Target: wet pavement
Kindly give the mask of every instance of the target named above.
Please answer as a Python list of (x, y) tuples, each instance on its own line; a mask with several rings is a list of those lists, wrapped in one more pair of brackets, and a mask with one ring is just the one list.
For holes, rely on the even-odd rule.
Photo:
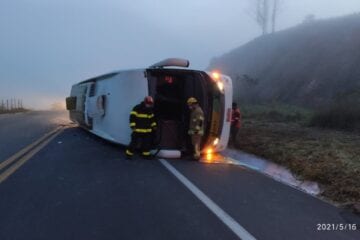
[[(0, 184), (0, 240), (26, 239), (239, 239), (223, 221), (222, 221), (161, 163), (165, 161), (180, 173), (223, 211), (257, 239), (360, 239), (360, 230), (323, 230), (322, 226), (338, 226), (343, 225), (360, 227), (360, 218), (289, 186), (292, 182), (298, 188), (312, 189), (313, 185), (296, 180), (293, 175), (277, 165), (249, 154), (229, 149), (220, 154), (207, 155), (199, 162), (178, 160), (144, 160), (136, 157), (131, 161), (125, 160), (124, 148), (109, 143), (77, 127), (68, 127), (34, 155), (20, 168)], [(54, 120), (57, 124), (62, 124), (62, 116), (45, 118), (38, 115), (37, 119), (48, 119), (48, 123), (38, 125), (34, 123), (31, 130), (25, 133), (38, 135), (48, 127), (52, 128)], [(21, 132), (13, 135), (22, 143)], [(31, 124), (22, 127), (23, 129), (31, 128)], [(18, 126), (9, 124), (14, 130)], [(280, 181), (288, 182), (283, 185)]]
[(265, 159), (259, 157), (252, 154), (246, 153), (242, 151), (229, 148), (220, 153), (209, 154), (203, 156), (200, 162), (208, 164), (229, 164), (243, 166), (247, 168), (251, 169), (266, 175), (270, 177), (275, 180), (288, 185), (296, 188), (314, 196), (320, 195), (321, 190), (318, 183), (310, 181), (305, 180), (301, 180), (288, 169), (282, 166)]
[(232, 149), (227, 149), (221, 153), (233, 164), (238, 164), (262, 173), (267, 175), (276, 180), (283, 183), (301, 190), (307, 193), (315, 196), (320, 194), (321, 190), (318, 184), (315, 182), (305, 180), (303, 181), (296, 176), (288, 169), (282, 166), (265, 159), (238, 150)]
[(48, 132), (52, 130), (61, 125), (69, 124), (70, 122), (67, 111), (31, 111), (29, 112), (18, 113), (12, 114), (0, 114), (0, 163), (26, 146), (30, 144)]

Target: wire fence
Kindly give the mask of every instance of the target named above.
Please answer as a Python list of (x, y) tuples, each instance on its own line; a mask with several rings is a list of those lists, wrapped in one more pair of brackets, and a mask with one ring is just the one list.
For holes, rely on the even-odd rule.
[(23, 100), (21, 99), (12, 98), (10, 99), (2, 99), (0, 103), (0, 113), (13, 112), (17, 112), (24, 111), (25, 109), (23, 104)]

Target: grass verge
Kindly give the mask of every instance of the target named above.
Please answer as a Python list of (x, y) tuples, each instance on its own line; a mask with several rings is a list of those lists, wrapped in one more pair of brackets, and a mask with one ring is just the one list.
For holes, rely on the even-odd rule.
[[(306, 127), (307, 120), (311, 118), (311, 114), (307, 112), (296, 111), (296, 120), (286, 120), (290, 112), (283, 113), (276, 109), (277, 114), (267, 114), (276, 110), (265, 107), (266, 111), (254, 108), (252, 112), (245, 108), (243, 112), (243, 123), (238, 138), (238, 146), (241, 150), (258, 155), (287, 167), (300, 177), (304, 179), (318, 182), (322, 187), (323, 191), (322, 195), (327, 198), (341, 204), (354, 204), (360, 202), (360, 135), (343, 132)], [(274, 115), (281, 115), (281, 117), (277, 116), (275, 120)]]

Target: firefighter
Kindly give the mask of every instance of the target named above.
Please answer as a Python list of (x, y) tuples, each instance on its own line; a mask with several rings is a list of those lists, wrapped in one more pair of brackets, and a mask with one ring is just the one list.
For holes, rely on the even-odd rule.
[(190, 114), (190, 118), (188, 134), (190, 135), (194, 153), (193, 157), (195, 161), (200, 159), (200, 149), (201, 139), (204, 133), (204, 114), (196, 98), (192, 97), (190, 97), (187, 101), (188, 106), (191, 112)]
[(236, 144), (236, 138), (240, 128), (241, 124), (241, 114), (236, 102), (233, 102), (232, 105), (231, 123), (230, 136), (230, 144), (233, 146), (237, 145)]
[(132, 130), (131, 138), (131, 142), (126, 150), (126, 155), (128, 159), (131, 159), (134, 154), (135, 149), (140, 143), (140, 147), (141, 155), (145, 158), (151, 158), (150, 148), (151, 148), (153, 132), (155, 131), (157, 126), (153, 110), (153, 106), (154, 102), (152, 96), (145, 96), (144, 101), (134, 107), (130, 113), (130, 126)]

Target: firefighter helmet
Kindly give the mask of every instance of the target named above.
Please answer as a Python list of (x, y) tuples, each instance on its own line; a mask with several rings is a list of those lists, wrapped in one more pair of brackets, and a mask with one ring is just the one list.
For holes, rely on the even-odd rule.
[(150, 105), (152, 105), (154, 102), (152, 97), (150, 96), (146, 96), (144, 99), (144, 103)]
[(193, 97), (189, 97), (191, 98), (188, 98), (187, 103), (188, 105), (193, 104), (194, 104), (198, 103), (197, 99)]

